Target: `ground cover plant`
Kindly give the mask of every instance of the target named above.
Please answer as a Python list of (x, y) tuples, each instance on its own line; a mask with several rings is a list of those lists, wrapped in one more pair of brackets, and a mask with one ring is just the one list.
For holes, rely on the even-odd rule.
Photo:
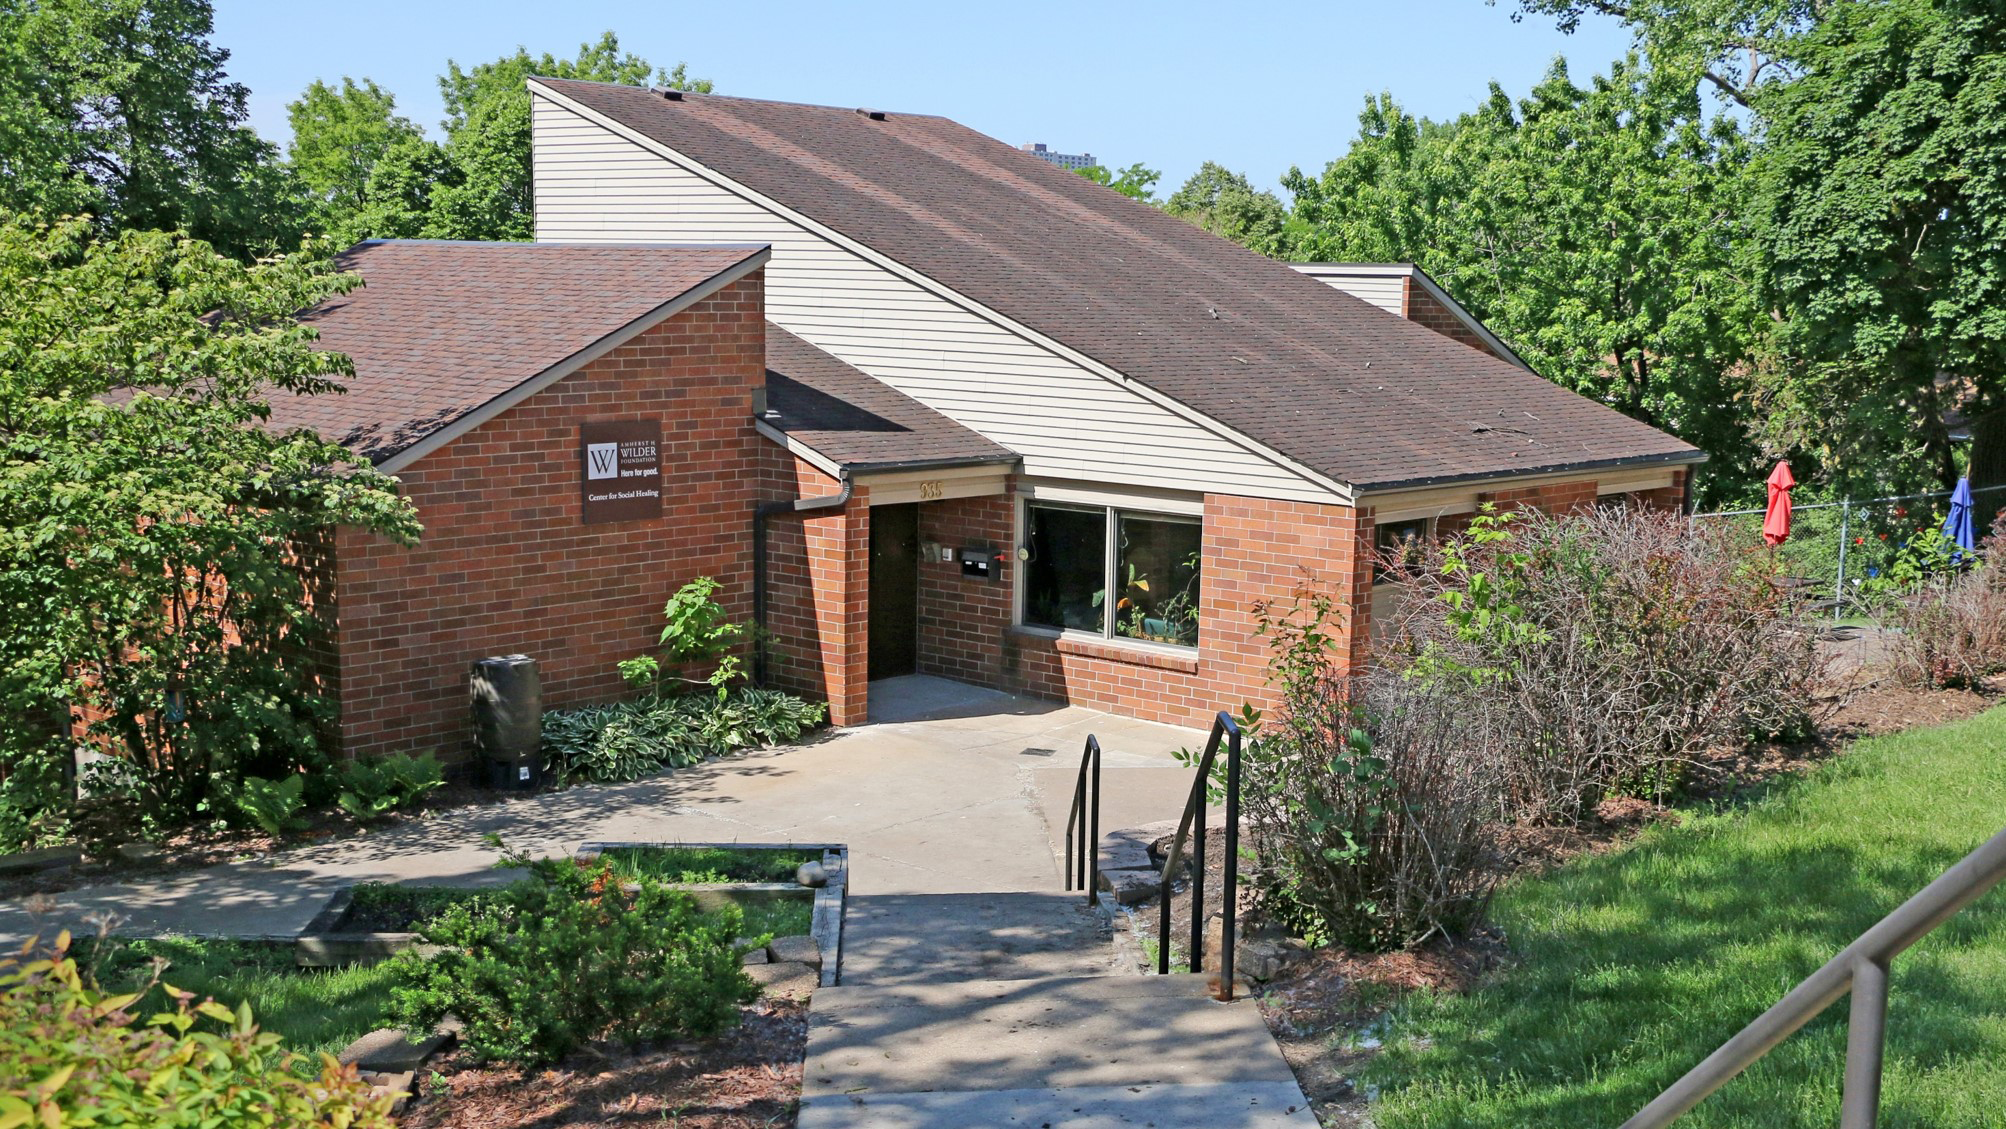
[(287, 1046), (279, 1033), (259, 1028), (254, 1008), (240, 1000), (234, 1007), (176, 984), (174, 992), (148, 974), (127, 991), (100, 990), (67, 950), (69, 937), (64, 933), (51, 950), (37, 954), (32, 946), (0, 959), (0, 1125), (70, 1126), (133, 1125), (171, 1127), (279, 1125), (339, 1129), (389, 1129), (388, 1096), (374, 1097), (352, 1069), (339, 1067), (329, 1058), (308, 1061)]
[(793, 882), (801, 865), (822, 860), (820, 850), (695, 846), (636, 846), (608, 848), (599, 856), (623, 877), (643, 875), (679, 883), (766, 882)]
[(232, 1010), (248, 1005), (262, 1029), (281, 1036), (287, 1047), (307, 1055), (336, 1054), (360, 1036), (383, 1026), (389, 1011), (391, 977), (385, 964), (311, 970), (297, 967), (291, 943), (263, 943), (198, 938), (112, 939), (79, 942), (78, 951), (86, 970), (106, 992), (146, 992), (135, 1008), (144, 1015), (172, 1006), (164, 983), (194, 994), (197, 999), (213, 998)]
[[(1581, 857), (1550, 874), (1517, 880), (1501, 891), (1493, 911), (1514, 956), (1493, 981), (1469, 995), (1414, 996), (1400, 1011), (1395, 1037), (1367, 1077), (1385, 1090), (1372, 1115), (1384, 1129), (1436, 1126), (1617, 1125), (1870, 925), (1991, 835), (2006, 821), (2006, 708), (1967, 721), (1867, 740), (1805, 779), (1748, 808), (1703, 814), (1655, 827), (1614, 853)], [(2006, 899), (1995, 891), (1898, 959), (1894, 967), (1882, 1125), (1956, 1129), (1996, 1125), (2006, 1090)], [(1694, 1126), (1826, 1127), (1837, 1122), (1844, 1040), (1844, 1001), (1680, 1122)]]
[(429, 1030), (450, 1013), (463, 1019), (462, 1047), (474, 1062), (547, 1064), (599, 1039), (630, 1046), (645, 1040), (714, 1035), (738, 1017), (737, 1005), (754, 998), (757, 989), (741, 968), (743, 916), (734, 906), (704, 913), (691, 896), (647, 877), (623, 883), (608, 866), (582, 867), (570, 860), (537, 859), (505, 852), (504, 862), (527, 868), (531, 877), (485, 897), (458, 902), (420, 929), (421, 939), (440, 950), (427, 954), (407, 950), (389, 964), (395, 976), (392, 1019), (404, 1030)]

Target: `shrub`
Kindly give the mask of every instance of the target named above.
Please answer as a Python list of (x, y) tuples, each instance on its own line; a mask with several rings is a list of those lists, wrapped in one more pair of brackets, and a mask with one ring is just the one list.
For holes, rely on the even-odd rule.
[(825, 707), (778, 691), (739, 688), (721, 698), (654, 694), (630, 701), (549, 712), (544, 718), (543, 743), (546, 768), (555, 778), (606, 783), (634, 780), (664, 767), (683, 767), (750, 747), (792, 741), (825, 718)]
[(622, 883), (606, 865), (584, 868), (568, 860), (530, 860), (511, 853), (508, 863), (530, 868), (531, 878), (489, 897), (458, 903), (420, 929), (424, 941), (445, 947), (427, 958), (408, 951), (398, 957), (392, 1021), (409, 1030), (428, 1030), (450, 1012), (464, 1020), (463, 1045), (478, 1060), (534, 1065), (552, 1062), (591, 1040), (608, 1039), (631, 1045), (644, 1040), (713, 1034), (735, 1021), (737, 1003), (752, 999), (757, 991), (740, 966), (742, 951), (735, 941), (744, 921), (735, 906), (702, 913), (690, 896), (648, 878)]
[(1408, 574), (1375, 653), (1410, 679), (1465, 686), (1466, 709), (1483, 711), (1488, 736), (1511, 754), (1498, 760), (1499, 786), (1521, 815), (1570, 820), (1610, 792), (1640, 792), (1661, 796), (1681, 786), (1690, 766), (1704, 755), (1759, 739), (1806, 732), (1819, 664), (1811, 634), (1790, 620), (1764, 556), (1741, 553), (1727, 528), (1691, 528), (1677, 515), (1610, 511), (1568, 516), (1481, 513), (1467, 530), (1430, 551), (1423, 566)]
[(276, 781), (246, 776), (235, 799), (237, 809), (259, 829), (275, 837), (299, 830), (307, 825), (300, 816), (304, 806), (305, 776), (295, 773)]
[(389, 1096), (374, 1096), (353, 1070), (323, 1056), (317, 1074), (307, 1078), (276, 1035), (259, 1031), (247, 1005), (235, 1010), (170, 989), (174, 1007), (143, 1022), (128, 1010), (144, 993), (107, 996), (91, 985), (67, 951), (69, 937), (63, 934), (50, 954), (30, 961), (14, 955), (0, 957), (0, 1125), (45, 1127), (131, 1125), (174, 1127), (296, 1126), (335, 1129), (390, 1129)]
[(357, 821), (370, 822), (394, 810), (410, 808), (443, 783), (443, 775), (435, 758), (429, 752), (417, 757), (397, 753), (371, 761), (355, 760), (342, 765), (337, 803)]
[(1268, 718), (1248, 709), (1244, 716), (1244, 802), (1258, 867), (1252, 877), (1267, 912), (1310, 939), (1375, 949), (1416, 944), (1437, 932), (1463, 930), (1479, 921), (1509, 862), (1502, 841), (1507, 818), (1496, 789), (1498, 743), (1481, 731), (1488, 719), (1467, 709), (1470, 696), (1454, 683), (1411, 680), (1384, 673), (1353, 681), (1341, 676), (1330, 645), (1331, 601), (1304, 591), (1288, 609), (1258, 608), (1261, 628), (1273, 647), (1269, 673), (1281, 700)]
[[(740, 675), (741, 662), (730, 650), (746, 635), (744, 627), (729, 622), (726, 611), (714, 598), (720, 583), (709, 577), (699, 577), (682, 586), (664, 605), (665, 624), (659, 639), (670, 670), (701, 664), (715, 664), (707, 677), (697, 684), (713, 686), (721, 701), (730, 683)], [(665, 676), (663, 659), (644, 654), (618, 663), (622, 676), (637, 687), (655, 688)]]
[(2006, 670), (2006, 570), (1995, 563), (1951, 580), (1928, 585), (1896, 609), (1895, 620), (1901, 631), (1892, 648), (1893, 670), (1902, 683), (1919, 688), (1973, 688), (1987, 676)]

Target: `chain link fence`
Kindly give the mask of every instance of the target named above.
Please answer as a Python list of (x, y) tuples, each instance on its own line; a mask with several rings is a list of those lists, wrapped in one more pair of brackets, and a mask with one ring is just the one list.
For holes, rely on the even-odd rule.
[[(1795, 586), (1797, 596), (1813, 611), (1829, 611), (1836, 619), (1864, 611), (1877, 581), (1888, 575), (1901, 556), (1939, 545), (1951, 495), (1947, 492), (1793, 505), (1790, 537), (1773, 551), (1780, 573)], [(1762, 535), (1764, 508), (1694, 513), (1693, 522), (1728, 522), (1736, 542), (1745, 542), (1750, 551), (1769, 551)], [(1974, 525), (1981, 540), (1998, 512), (2006, 508), (2006, 485), (1974, 489)]]

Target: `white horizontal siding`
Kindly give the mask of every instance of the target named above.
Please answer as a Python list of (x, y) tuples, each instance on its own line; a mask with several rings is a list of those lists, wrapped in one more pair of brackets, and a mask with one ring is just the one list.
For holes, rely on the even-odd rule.
[(762, 242), (774, 247), (766, 273), (768, 316), (777, 324), (1023, 456), (1026, 474), (1159, 488), (1321, 501), (1335, 500), (1332, 491), (1266, 454), (1209, 429), (1032, 340), (981, 316), (744, 197), (711, 182), (541, 95), (535, 98), (534, 182), (537, 239), (562, 242)]
[(1405, 276), (1389, 274), (1344, 273), (1326, 268), (1318, 264), (1294, 264), (1297, 270), (1398, 316), (1405, 316)]

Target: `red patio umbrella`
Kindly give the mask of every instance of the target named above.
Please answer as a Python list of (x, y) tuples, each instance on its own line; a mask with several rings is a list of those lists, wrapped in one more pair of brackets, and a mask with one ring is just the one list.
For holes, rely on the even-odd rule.
[(1787, 461), (1781, 461), (1767, 480), (1768, 500), (1763, 527), (1764, 539), (1772, 549), (1787, 540), (1791, 527), (1792, 505), (1790, 491), (1796, 484)]

